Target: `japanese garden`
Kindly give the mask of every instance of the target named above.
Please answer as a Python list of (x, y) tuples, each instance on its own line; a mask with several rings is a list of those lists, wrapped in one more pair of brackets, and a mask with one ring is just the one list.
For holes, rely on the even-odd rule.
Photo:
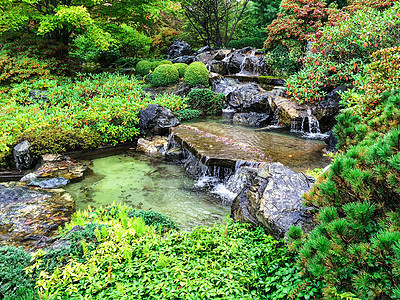
[(394, 0), (75, 0), (0, 0), (0, 300), (77, 299), (383, 299), (400, 299), (400, 1)]

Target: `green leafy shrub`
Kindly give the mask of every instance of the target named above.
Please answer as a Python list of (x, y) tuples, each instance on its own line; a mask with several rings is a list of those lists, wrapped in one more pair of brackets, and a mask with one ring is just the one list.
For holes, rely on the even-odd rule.
[(159, 66), (154, 70), (151, 81), (153, 86), (167, 86), (171, 84), (175, 83), (179, 81), (179, 73), (175, 66), (167, 64), (164, 64)]
[(30, 277), (26, 275), (24, 269), (30, 264), (31, 256), (21, 248), (10, 247), (8, 246), (0, 247), (0, 298), (9, 300), (14, 299), (26, 299), (28, 300), (39, 299), (37, 294), (34, 289), (35, 283)]
[(184, 78), (187, 84), (191, 86), (196, 86), (194, 85), (200, 84), (205, 86), (209, 86), (209, 72), (204, 64), (200, 62), (192, 62), (187, 68), (184, 75)]
[[(81, 148), (86, 147), (90, 148), (102, 144), (110, 144), (114, 145), (135, 139), (139, 132), (138, 125), (138, 114), (141, 109), (145, 109), (149, 103), (160, 104), (174, 111), (187, 107), (180, 97), (172, 96), (160, 96), (153, 100), (148, 97), (142, 97), (143, 91), (138, 81), (122, 75), (104, 73), (102, 74), (94, 74), (85, 77), (81, 75), (77, 77), (75, 81), (69, 80), (62, 82), (43, 81), (30, 85), (26, 83), (19, 85), (5, 93), (0, 94), (0, 104), (2, 108), (0, 112), (0, 126), (2, 134), (0, 138), (0, 164), (4, 164), (6, 159), (10, 155), (12, 147), (20, 140), (22, 136), (29, 137), (34, 142), (37, 153), (43, 153), (47, 151), (60, 151), (74, 147)], [(31, 103), (27, 97), (28, 92), (32, 87), (48, 86), (47, 91), (48, 103)]]
[(187, 96), (186, 101), (192, 109), (199, 110), (202, 114), (209, 115), (217, 115), (221, 114), (223, 108), (226, 102), (226, 98), (224, 94), (218, 94), (208, 89), (192, 89)]
[(229, 48), (233, 48), (240, 49), (247, 47), (252, 47), (258, 49), (262, 49), (264, 45), (264, 42), (265, 38), (261, 37), (247, 37), (237, 40), (231, 40), (228, 45)]
[(188, 66), (187, 64), (183, 63), (175, 63), (174, 65), (177, 69), (179, 73), (179, 78), (184, 78), (184, 75), (186, 70)]
[(136, 65), (136, 71), (138, 75), (144, 76), (148, 74), (153, 67), (152, 62), (145, 60), (141, 60), (143, 61), (139, 61)]
[(273, 76), (283, 77), (287, 77), (296, 73), (299, 69), (300, 65), (298, 61), (298, 57), (299, 57), (302, 50), (294, 46), (289, 48), (287, 46), (279, 45), (267, 53), (264, 59), (268, 69), (268, 74), (271, 74)]
[(217, 298), (238, 299), (306, 299), (319, 296), (319, 285), (303, 279), (294, 263), (293, 258), (286, 247), (265, 234), (262, 229), (252, 230), (245, 224), (234, 223), (228, 219), (226, 225), (194, 228), (191, 232), (170, 232), (160, 236), (158, 227), (147, 226), (143, 218), (130, 218), (130, 208), (123, 206), (117, 206), (91, 211), (77, 212), (70, 224), (65, 225), (64, 233), (77, 225), (82, 226), (89, 222), (94, 230), (81, 238), (81, 251), (76, 255), (65, 255), (63, 264), (51, 269), (43, 262), (47, 251), (35, 252), (33, 264), (28, 268), (28, 273), (37, 277), (37, 284), (42, 297), (81, 297), (87, 299), (102, 299), (133, 298), (152, 299), (156, 298), (169, 299), (213, 299)]
[[(312, 35), (312, 41), (311, 54), (307, 56), (303, 62), (303, 69), (296, 74), (290, 77), (287, 81), (287, 86), (288, 94), (299, 102), (310, 101), (318, 101), (337, 86), (350, 86), (355, 85), (364, 75), (364, 66), (370, 62), (370, 57), (372, 53), (378, 50), (397, 46), (400, 38), (400, 17), (396, 13), (400, 8), (400, 3), (397, 2), (391, 7), (383, 11), (365, 7), (351, 15), (345, 14), (342, 18), (335, 26), (326, 26), (321, 30)], [(374, 22), (370, 21), (374, 18)]]
[(334, 131), (339, 141), (339, 154), (335, 158), (329, 170), (322, 175), (309, 193), (305, 195), (306, 204), (323, 207), (317, 217), (318, 225), (305, 240), (295, 236), (292, 247), (298, 250), (303, 270), (316, 280), (323, 280), (326, 284), (324, 291), (326, 299), (335, 299), (347, 294), (362, 299), (399, 299), (400, 295), (399, 285), (400, 276), (397, 271), (400, 266), (400, 213), (398, 204), (400, 200), (400, 92), (397, 85), (400, 80), (400, 47), (380, 50), (372, 55), (371, 62), (366, 68), (367, 79), (363, 86), (358, 87), (363, 94), (355, 105), (344, 109), (338, 117)]
[(175, 113), (179, 120), (181, 121), (194, 119), (200, 117), (201, 113), (202, 112), (196, 109), (182, 109), (184, 110), (180, 110)]
[(139, 60), (137, 58), (129, 57), (123, 57), (121, 58), (120, 58), (114, 63), (117, 68), (132, 68), (136, 66)]
[(69, 53), (72, 57), (80, 60), (85, 62), (92, 63), (97, 62), (99, 58), (101, 49), (96, 43), (95, 41), (89, 38), (84, 35), (78, 35), (73, 41), (72, 46), (69, 52)]

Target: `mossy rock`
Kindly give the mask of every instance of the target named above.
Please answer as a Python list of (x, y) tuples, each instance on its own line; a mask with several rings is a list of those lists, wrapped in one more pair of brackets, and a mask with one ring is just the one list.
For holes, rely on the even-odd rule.
[(184, 77), (185, 80), (188, 85), (193, 86), (200, 84), (205, 86), (209, 86), (209, 72), (206, 67), (202, 62), (194, 62), (188, 66), (185, 72)]
[(172, 65), (166, 64), (165, 65), (161, 65), (156, 68), (153, 73), (152, 78), (152, 85), (159, 87), (160, 86), (167, 86), (171, 84), (175, 83), (179, 81), (179, 73), (176, 67)]
[(136, 73), (141, 76), (145, 76), (145, 75), (149, 74), (150, 70), (154, 69), (153, 68), (153, 63), (149, 61), (145, 60), (141, 60), (143, 61), (138, 62), (136, 66)]
[(183, 63), (175, 63), (174, 66), (178, 69), (179, 75), (180, 78), (184, 78), (184, 75), (186, 70), (188, 66), (187, 64)]

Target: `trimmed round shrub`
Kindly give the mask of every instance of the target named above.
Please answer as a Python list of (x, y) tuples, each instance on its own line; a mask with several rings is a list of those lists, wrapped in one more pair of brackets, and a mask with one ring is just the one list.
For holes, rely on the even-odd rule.
[(155, 70), (158, 66), (163, 65), (172, 65), (172, 62), (167, 60), (163, 60), (159, 61), (153, 61), (152, 64), (152, 70)]
[(175, 83), (179, 81), (179, 73), (175, 66), (171, 65), (160, 65), (154, 70), (152, 78), (152, 84), (155, 86), (167, 86), (171, 84)]
[(209, 86), (209, 72), (206, 67), (202, 62), (194, 62), (188, 66), (185, 72), (184, 77), (185, 80), (188, 85), (193, 86), (198, 85), (196, 84), (201, 84), (205, 86)]
[(138, 62), (136, 66), (136, 71), (138, 75), (144, 76), (148, 74), (153, 67), (152, 62), (145, 60), (141, 60), (143, 61)]
[(180, 79), (181, 78), (183, 78), (186, 70), (188, 66), (187, 64), (183, 63), (175, 63), (174, 65), (178, 70)]

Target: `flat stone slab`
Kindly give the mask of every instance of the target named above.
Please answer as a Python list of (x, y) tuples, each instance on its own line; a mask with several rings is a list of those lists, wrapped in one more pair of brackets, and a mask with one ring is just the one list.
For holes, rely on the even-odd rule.
[(238, 162), (248, 161), (249, 162), (260, 163), (268, 161), (268, 159), (265, 154), (257, 148), (243, 142), (223, 136), (219, 136), (190, 125), (182, 125), (170, 129), (170, 133), (172, 133), (176, 142), (186, 149), (193, 153), (203, 164), (209, 166), (216, 165), (230, 168), (234, 168)]
[[(323, 168), (329, 164), (329, 158), (324, 155), (325, 143), (300, 139), (276, 133), (266, 131), (220, 123), (208, 122), (199, 122), (189, 125), (182, 125), (169, 131), (173, 133), (175, 141), (184, 148), (194, 154), (196, 158), (206, 165), (218, 165), (233, 168), (244, 161), (254, 162), (256, 167), (259, 163), (269, 162), (279, 162), (297, 172), (304, 172), (308, 169)], [(248, 166), (253, 164), (249, 163)]]

